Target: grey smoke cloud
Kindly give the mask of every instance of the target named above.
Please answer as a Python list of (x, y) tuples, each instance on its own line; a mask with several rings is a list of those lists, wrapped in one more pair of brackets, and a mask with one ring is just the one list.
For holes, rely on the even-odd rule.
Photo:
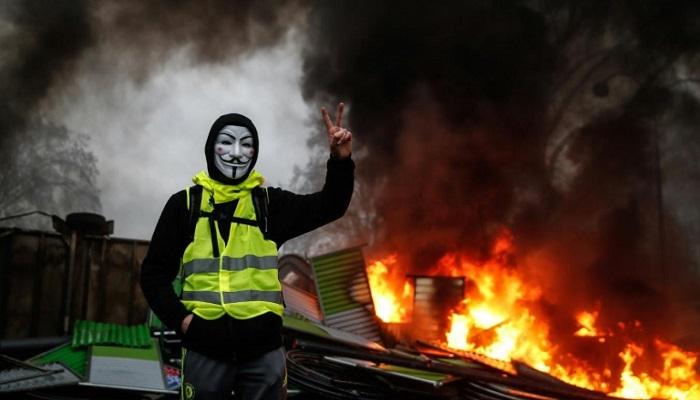
[(107, 79), (87, 61), (79, 70), (75, 87), (53, 96), (52, 118), (62, 121), (69, 129), (90, 135), (90, 147), (97, 157), (100, 176), (98, 183), (102, 193), (103, 213), (116, 221), (116, 235), (149, 239), (161, 209), (170, 194), (191, 185), (191, 177), (198, 171), (206, 168), (203, 149), (209, 128), (216, 117), (227, 112), (239, 112), (249, 116), (257, 125), (261, 138), (261, 154), (256, 168), (265, 175), (270, 185), (283, 186), (291, 179), (292, 166), (305, 162), (308, 155), (305, 144), (308, 131), (310, 110), (301, 97), (297, 82), (301, 75), (298, 34), (292, 32), (279, 45), (234, 62), (215, 65), (192, 64), (190, 56), (182, 53), (162, 62), (158, 72), (136, 85), (119, 69)]
[[(168, 195), (189, 185), (191, 176), (204, 167), (203, 144), (211, 122), (220, 114), (234, 111), (246, 114), (256, 122), (261, 134), (261, 158), (257, 166), (268, 178), (268, 184), (282, 185), (290, 179), (293, 164), (303, 162), (309, 114), (297, 84), (301, 73), (299, 25), (305, 20), (303, 2), (255, 1), (109, 1), (99, 2), (31, 0), (3, 3), (0, 13), (2, 29), (3, 50), (0, 91), (9, 101), (0, 106), (0, 140), (6, 144), (10, 138), (21, 137), (29, 122), (36, 120), (63, 127), (74, 133), (87, 135), (89, 148), (96, 155), (100, 174), (95, 189), (101, 191), (102, 212), (116, 221), (116, 235), (148, 239), (160, 210)], [(99, 211), (99, 205), (89, 211)]]

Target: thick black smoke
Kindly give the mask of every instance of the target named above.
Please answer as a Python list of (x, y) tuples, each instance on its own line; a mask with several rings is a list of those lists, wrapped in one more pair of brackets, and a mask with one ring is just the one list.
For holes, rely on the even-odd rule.
[[(664, 172), (664, 162), (689, 143), (674, 143), (663, 139), (680, 128), (668, 115), (694, 115), (700, 110), (684, 76), (697, 71), (700, 48), (700, 6), (694, 2), (644, 1), (640, 2), (458, 1), (428, 5), (420, 2), (318, 2), (312, 9), (303, 88), (307, 99), (326, 103), (331, 99), (345, 99), (351, 106), (350, 124), (366, 156), (359, 161), (359, 174), (376, 199), (379, 235), (373, 245), (385, 251), (398, 251), (413, 273), (432, 265), (446, 251), (459, 250), (477, 257), (486, 256), (495, 236), (504, 225), (514, 232), (521, 265), (532, 264), (528, 272), (543, 283), (551, 315), (604, 301), (610, 322), (639, 319), (652, 329), (668, 330), (670, 302), (681, 297), (678, 282), (687, 282), (691, 267), (687, 243), (698, 238), (684, 238), (664, 203)], [(690, 275), (697, 288), (697, 275)]]
[[(4, 3), (0, 9), (0, 23), (3, 27), (3, 56), (0, 62), (0, 133), (0, 182), (3, 189), (0, 193), (0, 215), (6, 216), (36, 210), (63, 215), (77, 210), (94, 212), (100, 210), (99, 193), (95, 187), (96, 169), (95, 159), (86, 148), (85, 139), (71, 136), (65, 128), (45, 123), (41, 118), (41, 105), (52, 89), (72, 76), (79, 57), (95, 42), (85, 1), (15, 1)], [(47, 229), (49, 224), (46, 218), (8, 221), (15, 226)]]
[(539, 186), (544, 154), (543, 113), (547, 103), (549, 79), (556, 60), (548, 42), (545, 21), (533, 11), (519, 5), (488, 2), (448, 2), (436, 7), (419, 3), (397, 4), (381, 3), (318, 3), (313, 9), (311, 20), (312, 38), (306, 55), (304, 93), (309, 98), (321, 100), (326, 97), (345, 99), (352, 105), (350, 124), (357, 134), (357, 142), (370, 150), (360, 170), (366, 180), (374, 183), (374, 178), (389, 177), (380, 195), (379, 213), (384, 219), (384, 239), (398, 244), (415, 243), (413, 258), (432, 252), (436, 255), (461, 244), (473, 248), (489, 237), (494, 224), (505, 223), (519, 187), (526, 184)]
[(21, 132), (32, 119), (36, 117), (37, 108), (53, 86), (70, 77), (76, 62), (86, 48), (94, 43), (94, 34), (91, 28), (86, 1), (35, 1), (8, 1), (2, 6), (0, 17), (7, 29), (3, 38), (3, 58), (0, 62), (0, 97), (4, 98), (0, 106), (0, 147), (7, 150), (5, 145), (10, 136)]
[(139, 79), (158, 70), (159, 65), (175, 51), (187, 49), (193, 63), (220, 63), (233, 61), (253, 51), (264, 49), (276, 44), (290, 29), (299, 23), (305, 9), (303, 0), (284, 1), (278, 0), (238, 0), (234, 1), (218, 0), (193, 1), (187, 0), (164, 0), (148, 1), (128, 0), (96, 3), (92, 13), (100, 39), (107, 43), (109, 51), (121, 53), (123, 65), (131, 71), (133, 77)]

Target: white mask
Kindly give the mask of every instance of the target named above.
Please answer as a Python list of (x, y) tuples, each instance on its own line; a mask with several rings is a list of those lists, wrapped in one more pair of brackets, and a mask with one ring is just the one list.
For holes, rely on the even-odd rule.
[(217, 169), (225, 176), (232, 179), (237, 179), (243, 177), (248, 171), (255, 152), (253, 136), (251, 132), (245, 127), (233, 125), (226, 125), (219, 131), (214, 144), (214, 163)]

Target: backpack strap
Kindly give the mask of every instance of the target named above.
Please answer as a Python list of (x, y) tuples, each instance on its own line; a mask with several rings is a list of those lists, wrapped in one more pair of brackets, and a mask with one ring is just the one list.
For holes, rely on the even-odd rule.
[[(203, 191), (202, 186), (194, 185), (188, 189), (188, 205), (189, 213), (188, 236), (188, 243), (192, 243), (194, 240), (194, 235), (199, 218), (207, 216), (209, 225), (212, 244), (213, 256), (218, 258), (220, 254), (219, 250), (213, 213), (209, 212), (201, 211), (201, 202)], [(210, 203), (212, 200), (210, 197)]]
[(269, 240), (269, 218), (268, 220), (269, 212), (269, 197), (267, 188), (257, 186), (252, 191), (252, 198), (257, 220), (257, 224), (263, 234), (264, 237)]
[[(197, 222), (201, 213), (201, 208), (202, 186), (197, 185), (186, 188), (186, 205), (188, 210), (187, 235), (186, 244), (192, 243), (194, 240), (194, 235)], [(181, 300), (183, 291), (182, 289), (184, 278), (182, 267), (181, 267), (176, 280), (180, 280), (177, 285), (179, 288), (179, 296)]]
[(194, 241), (194, 235), (196, 226), (201, 213), (200, 211), (201, 207), (202, 187), (203, 186), (195, 185), (187, 188), (188, 200), (188, 208), (189, 212), (188, 225), (188, 232), (187, 230), (188, 239), (187, 243), (190, 243)]

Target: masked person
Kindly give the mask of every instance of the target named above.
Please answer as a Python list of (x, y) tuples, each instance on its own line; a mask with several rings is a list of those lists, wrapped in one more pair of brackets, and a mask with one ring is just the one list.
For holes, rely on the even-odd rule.
[[(234, 393), (237, 400), (282, 399), (286, 396), (286, 370), (281, 331), (282, 327), (283, 299), (277, 269), (277, 249), (286, 241), (342, 217), (349, 204), (354, 186), (354, 164), (351, 158), (352, 133), (341, 126), (344, 105), (340, 102), (334, 123), (326, 111), (322, 109), (330, 150), (325, 183), (321, 191), (306, 195), (295, 194), (278, 188), (262, 188), (263, 176), (254, 169), (259, 151), (258, 133), (252, 121), (239, 114), (227, 114), (218, 118), (211, 127), (205, 146), (207, 168), (193, 177), (195, 185), (170, 197), (161, 214), (142, 265), (141, 288), (152, 310), (166, 325), (182, 334), (183, 351), (182, 397), (186, 399), (227, 399)], [(172, 283), (179, 274), (182, 284), (181, 296), (176, 295)]]

